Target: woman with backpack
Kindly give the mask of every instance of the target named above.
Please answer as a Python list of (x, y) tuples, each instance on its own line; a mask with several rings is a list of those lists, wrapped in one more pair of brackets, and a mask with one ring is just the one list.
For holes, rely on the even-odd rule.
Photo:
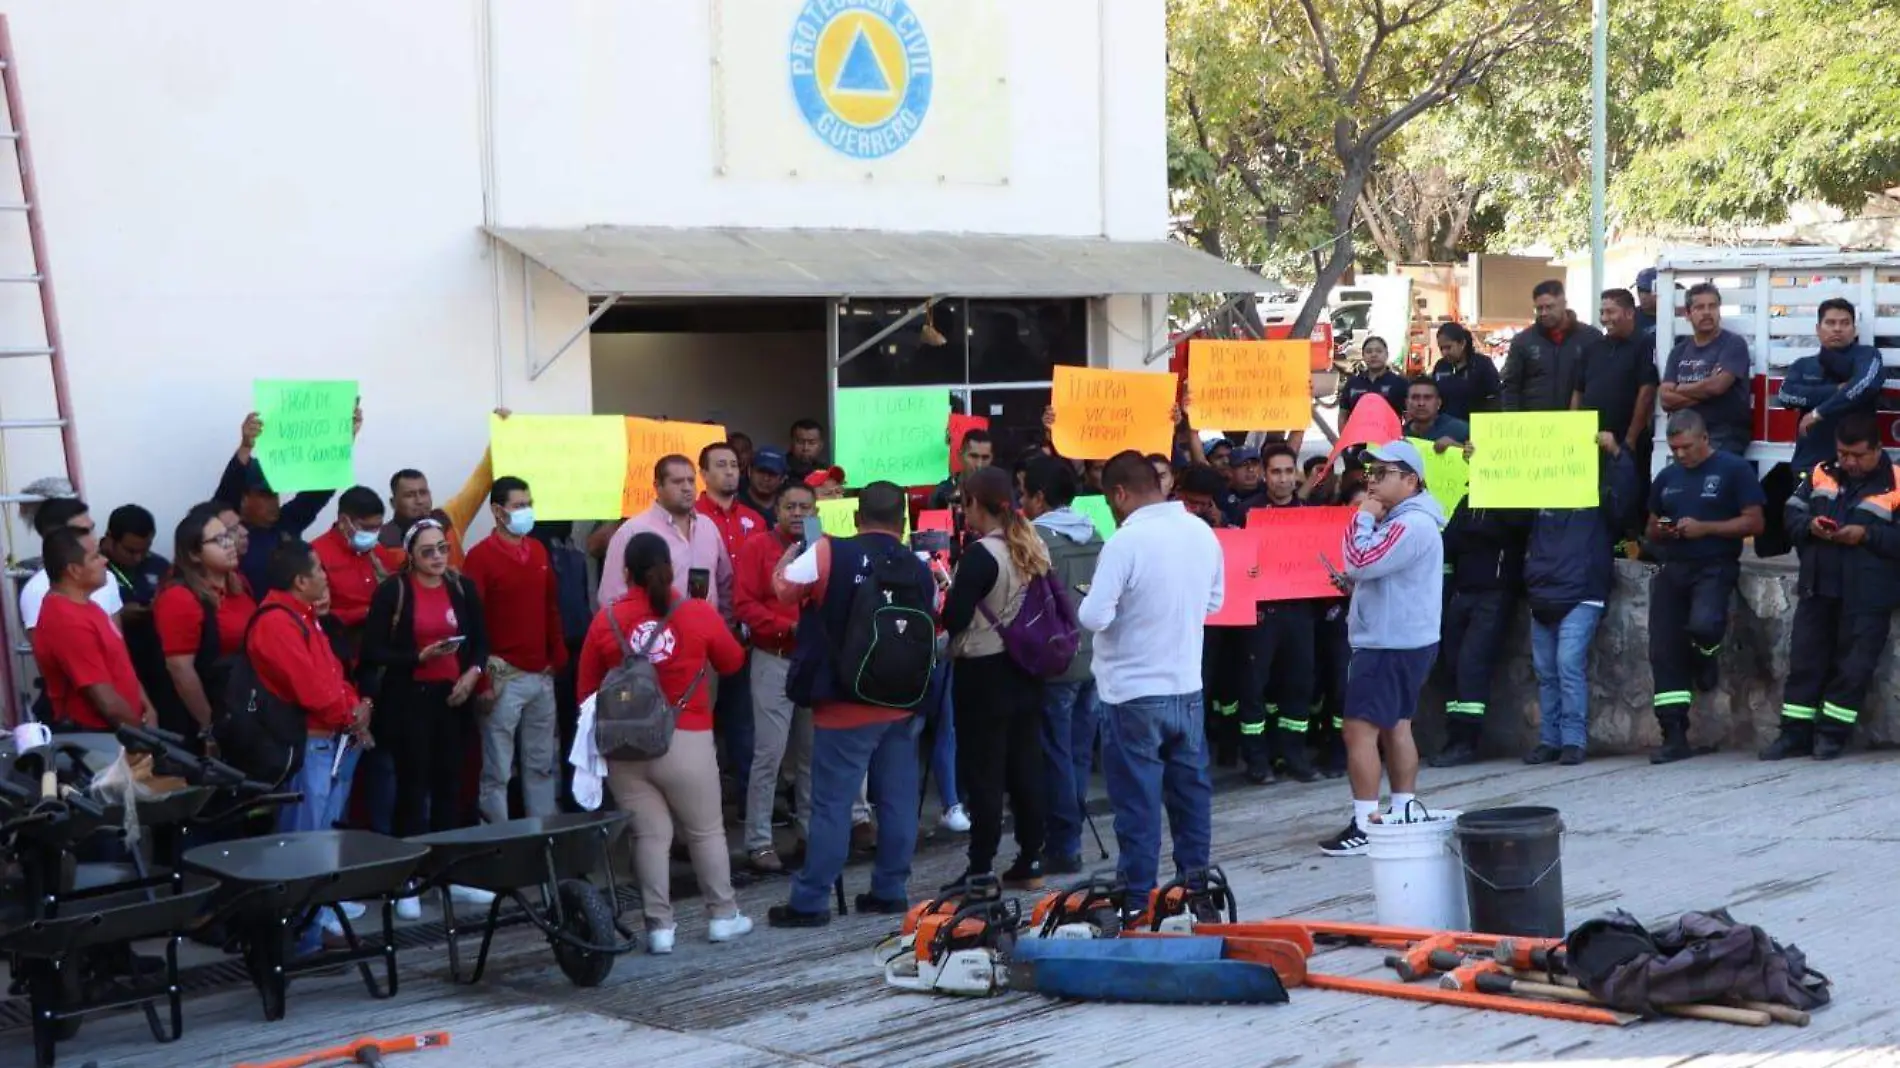
[(1012, 477), (1001, 468), (989, 467), (967, 474), (962, 488), (965, 526), (978, 539), (963, 551), (944, 605), (942, 620), (950, 639), (958, 782), (968, 795), (972, 826), (966, 874), (959, 881), (990, 874), (1000, 841), (1004, 794), (1008, 794), (1020, 854), (1001, 879), (1011, 889), (1036, 889), (1042, 885), (1041, 856), (1045, 840), (1045, 807), (1041, 775), (1044, 681), (1021, 666), (1005, 647), (1003, 631), (1015, 620), (1031, 582), (1051, 571), (1049, 551), (1030, 523), (1012, 504)]
[(257, 604), (239, 572), (241, 528), (226, 524), (219, 516), (229, 510), (220, 503), (195, 505), (175, 529), (173, 571), (152, 604), (154, 621), (171, 685), (170, 699), (154, 693), (160, 704), (161, 727), (199, 738), (200, 746), (211, 745), (210, 729), (223, 696), (227, 659), (237, 653)]
[[(603, 608), (590, 627), (581, 652), (576, 689), (583, 704), (610, 682), (614, 691), (641, 692), (635, 658), (645, 658), (675, 721), (662, 754), (645, 760), (616, 759), (605, 744), (599, 747), (608, 764), (608, 785), (619, 809), (629, 813), (650, 954), (671, 953), (675, 938), (675, 921), (670, 899), (670, 857), (675, 819), (681, 828), (709, 914), (709, 941), (726, 943), (751, 931), (753, 922), (739, 911), (732, 885), (708, 685), (712, 676), (733, 674), (742, 667), (745, 653), (709, 600), (676, 597), (671, 549), (661, 536), (643, 531), (628, 540), (623, 555), (626, 594)], [(610, 710), (596, 709), (596, 740)]]

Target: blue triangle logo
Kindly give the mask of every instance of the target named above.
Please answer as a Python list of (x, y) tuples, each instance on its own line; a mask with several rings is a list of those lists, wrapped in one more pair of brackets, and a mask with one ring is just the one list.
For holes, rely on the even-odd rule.
[(893, 92), (890, 80), (882, 68), (875, 51), (864, 30), (859, 27), (833, 85), (833, 92), (889, 96)]

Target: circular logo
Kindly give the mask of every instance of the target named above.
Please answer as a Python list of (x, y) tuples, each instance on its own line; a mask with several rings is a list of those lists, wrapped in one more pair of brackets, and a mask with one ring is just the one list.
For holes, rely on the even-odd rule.
[[(660, 632), (648, 651), (648, 659), (657, 665), (671, 658), (676, 648), (676, 638), (670, 627)], [(658, 620), (649, 620), (638, 625), (629, 636), (629, 644), (636, 649), (642, 649), (659, 624)]]
[(800, 111), (815, 134), (836, 152), (858, 159), (878, 159), (904, 148), (920, 129), (930, 106), (933, 82), (932, 56), (923, 25), (905, 0), (806, 0), (793, 25), (789, 54), (791, 88)]

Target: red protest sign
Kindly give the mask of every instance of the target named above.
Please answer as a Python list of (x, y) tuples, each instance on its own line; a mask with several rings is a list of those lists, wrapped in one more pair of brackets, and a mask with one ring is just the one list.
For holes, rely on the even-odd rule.
[(1248, 513), (1247, 527), (1259, 537), (1260, 601), (1275, 601), (1343, 597), (1331, 583), (1331, 575), (1321, 557), (1343, 571), (1342, 546), (1344, 535), (1356, 509), (1350, 507), (1254, 509)]
[(1361, 397), (1356, 403), (1342, 427), (1328, 460), (1329, 469), (1344, 449), (1350, 446), (1371, 443), (1384, 443), (1396, 440), (1403, 436), (1400, 422), (1397, 414), (1381, 395), (1375, 392)]
[(961, 456), (963, 440), (968, 431), (974, 429), (989, 430), (989, 421), (987, 417), (966, 415), (951, 413), (948, 420), (948, 434), (950, 449), (950, 470), (953, 475), (962, 473)]
[(1254, 626), (1257, 622), (1256, 603), (1259, 599), (1259, 580), (1254, 576), (1258, 565), (1259, 548), (1258, 531), (1240, 528), (1216, 528), (1214, 532), (1222, 547), (1224, 594), (1221, 610), (1205, 618), (1207, 626)]

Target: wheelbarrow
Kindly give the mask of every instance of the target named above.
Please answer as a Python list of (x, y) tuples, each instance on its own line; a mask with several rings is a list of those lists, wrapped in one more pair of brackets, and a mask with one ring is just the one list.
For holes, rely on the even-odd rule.
[[(617, 893), (606, 848), (619, 831), (626, 813), (602, 812), (533, 817), (414, 837), (407, 841), (430, 850), (419, 868), (420, 889), (434, 888), (441, 894), (452, 981), (472, 985), (482, 978), (503, 901), (513, 900), (550, 941), (558, 966), (576, 987), (596, 987), (608, 977), (618, 956), (636, 949), (638, 938), (619, 922)], [(473, 970), (466, 978), (462, 975), (458, 931), (448, 891), (453, 883), (493, 892)], [(605, 889), (595, 886), (587, 877), (596, 871), (605, 871)], [(529, 889), (538, 889), (538, 904), (526, 896)]]
[[(0, 952), (11, 957), (16, 978), (23, 979), (29, 1000), (36, 1068), (52, 1068), (58, 1042), (71, 1037), (82, 1015), (134, 1006), (142, 1009), (156, 1042), (172, 1043), (182, 1034), (183, 1022), (177, 950), (184, 932), (206, 911), (218, 882), (203, 876), (189, 876), (176, 892), (155, 892), (152, 887), (124, 891), (88, 900), (85, 911), (69, 909), (57, 917), (27, 921), (0, 931)], [(135, 959), (125, 950), (130, 942), (160, 937), (166, 940), (162, 969), (124, 974), (100, 965), (107, 961)], [(156, 1003), (162, 999), (169, 1005), (169, 1027), (161, 1020)]]
[[(372, 998), (391, 998), (398, 990), (393, 902), (428, 851), (427, 847), (365, 831), (332, 830), (283, 834), (203, 845), (186, 852), (182, 862), (187, 869), (211, 875), (223, 884), (213, 906), (243, 952), (246, 967), (262, 1001), (265, 1018), (274, 1021), (285, 1016), (287, 984), (290, 976), (355, 963)], [(348, 944), (346, 949), (320, 952), (293, 960), (289, 951), (298, 932), (326, 908), (338, 919)], [(343, 901), (382, 898), (382, 931), (379, 943), (361, 940), (339, 907)], [(370, 965), (379, 959), (384, 963), (384, 984), (379, 986)]]

